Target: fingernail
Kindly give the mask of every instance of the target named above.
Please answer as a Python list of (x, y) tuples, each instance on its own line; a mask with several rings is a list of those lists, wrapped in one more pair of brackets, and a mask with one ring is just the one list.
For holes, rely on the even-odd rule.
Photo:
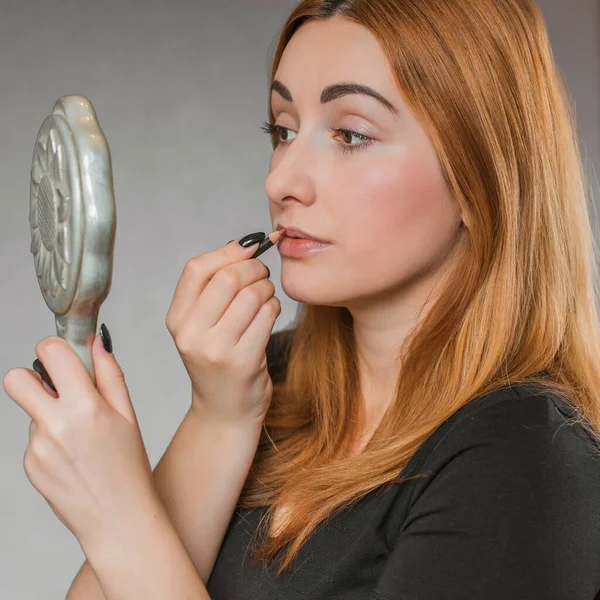
[(233, 238), (231, 241), (230, 239), (228, 243), (227, 241), (227, 244), (231, 243), (233, 240), (234, 242)]
[(112, 353), (113, 349), (111, 337), (107, 327), (102, 322), (100, 329), (100, 333), (103, 345), (106, 352)]
[(263, 232), (256, 232), (247, 235), (241, 238), (238, 243), (241, 247), (247, 248), (261, 241), (265, 238), (266, 234)]
[(34, 370), (40, 374), (42, 378), (51, 389), (55, 392), (57, 391), (55, 387), (42, 362), (38, 359), (36, 359), (32, 366)]
[(270, 278), (270, 270), (267, 265), (264, 266), (266, 267), (268, 274), (268, 278)]

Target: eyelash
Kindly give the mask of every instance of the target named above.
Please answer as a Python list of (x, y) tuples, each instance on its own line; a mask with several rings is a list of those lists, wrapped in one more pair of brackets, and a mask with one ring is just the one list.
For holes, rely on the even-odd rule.
[[(357, 132), (344, 128), (338, 128), (330, 127), (329, 130), (336, 134), (344, 133), (356, 136), (366, 141), (359, 144), (342, 145), (342, 152), (349, 153), (366, 148), (373, 143), (373, 139)], [(276, 124), (269, 123), (268, 121), (264, 121), (261, 125), (261, 129), (266, 133), (271, 135), (275, 133), (279, 134), (283, 131), (289, 130), (289, 128)], [(278, 145), (286, 144), (289, 140), (278, 140)]]

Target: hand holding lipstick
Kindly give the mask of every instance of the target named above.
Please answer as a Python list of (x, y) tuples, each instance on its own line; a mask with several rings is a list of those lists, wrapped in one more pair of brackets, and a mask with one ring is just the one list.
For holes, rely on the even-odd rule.
[(166, 319), (166, 325), (173, 338), (192, 383), (192, 408), (209, 418), (230, 422), (263, 420), (272, 399), (272, 382), (267, 369), (266, 348), (275, 322), (281, 311), (279, 299), (274, 296), (275, 287), (265, 274), (265, 266), (261, 261), (253, 260), (279, 241), (283, 229), (265, 236), (262, 232), (249, 235), (216, 250), (196, 256), (188, 261), (179, 280)]

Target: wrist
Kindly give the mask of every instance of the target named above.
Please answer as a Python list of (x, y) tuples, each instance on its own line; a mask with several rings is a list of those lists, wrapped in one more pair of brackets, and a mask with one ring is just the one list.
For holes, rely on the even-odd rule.
[(192, 402), (187, 414), (204, 423), (210, 423), (216, 426), (234, 430), (239, 430), (244, 431), (256, 429), (261, 431), (266, 414), (255, 416), (235, 417), (231, 417), (216, 413), (206, 408), (202, 402), (193, 397)]
[(169, 530), (172, 525), (165, 508), (157, 494), (153, 494), (136, 506), (135, 510), (127, 514), (122, 514), (113, 518), (102, 527), (86, 536), (80, 536), (79, 542), (92, 568), (109, 568), (116, 565), (125, 557), (137, 552), (147, 543), (154, 543), (170, 534)]
[(150, 503), (146, 508), (140, 506), (139, 511), (129, 519), (127, 525), (117, 529), (112, 529), (88, 542), (84, 548), (89, 563), (96, 576), (106, 598), (193, 598), (211, 600), (188, 552), (164, 510), (158, 504)]
[(130, 497), (126, 505), (115, 506), (114, 510), (109, 514), (103, 514), (101, 522), (96, 527), (88, 529), (84, 534), (77, 536), (84, 552), (91, 551), (95, 553), (103, 553), (105, 548), (109, 548), (117, 543), (122, 544), (132, 542), (141, 535), (152, 535), (152, 532), (164, 526), (165, 521), (170, 523), (166, 509), (161, 499), (153, 475), (148, 485)]

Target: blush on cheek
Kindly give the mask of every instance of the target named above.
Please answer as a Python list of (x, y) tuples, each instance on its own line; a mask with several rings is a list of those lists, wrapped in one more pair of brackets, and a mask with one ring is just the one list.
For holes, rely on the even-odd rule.
[(449, 239), (455, 230), (459, 213), (449, 191), (446, 186), (437, 164), (412, 161), (412, 165), (408, 165), (401, 182), (400, 191), (401, 197), (395, 219), (390, 215), (390, 227), (394, 228), (402, 238), (402, 249), (411, 260), (415, 269), (426, 268), (438, 262), (442, 253), (447, 247)]
[(352, 221), (347, 227), (350, 231), (364, 231), (365, 235), (353, 245), (355, 249), (372, 253), (372, 249), (368, 251), (369, 246), (377, 246), (382, 242), (386, 242), (406, 233), (407, 225), (415, 219), (416, 213), (422, 210), (422, 195), (418, 188), (424, 186), (426, 177), (412, 169), (412, 165), (397, 154), (393, 156), (383, 157), (379, 156), (370, 165), (362, 165), (359, 172), (348, 180), (348, 186), (345, 191), (345, 207), (339, 212)]
[(411, 150), (411, 156), (407, 152), (384, 158), (380, 156), (367, 168), (361, 167), (360, 175), (351, 179), (352, 186), (346, 190), (349, 201), (342, 213), (354, 222), (347, 224), (348, 230), (363, 231), (367, 234), (353, 243), (353, 249), (373, 258), (374, 248), (380, 248), (385, 252), (403, 253), (407, 259), (411, 255), (420, 255), (436, 252), (437, 246), (442, 246), (455, 221), (455, 209), (445, 183), (435, 154), (429, 149), (422, 149), (418, 152)]
[(386, 234), (389, 228), (389, 219), (394, 218), (399, 209), (400, 186), (401, 180), (398, 174), (398, 157), (393, 160), (380, 160), (368, 166), (361, 167), (360, 174), (352, 178), (347, 190), (346, 208), (344, 213), (350, 215), (356, 226), (357, 231), (363, 230), (369, 234), (364, 237), (372, 239), (378, 236)]

